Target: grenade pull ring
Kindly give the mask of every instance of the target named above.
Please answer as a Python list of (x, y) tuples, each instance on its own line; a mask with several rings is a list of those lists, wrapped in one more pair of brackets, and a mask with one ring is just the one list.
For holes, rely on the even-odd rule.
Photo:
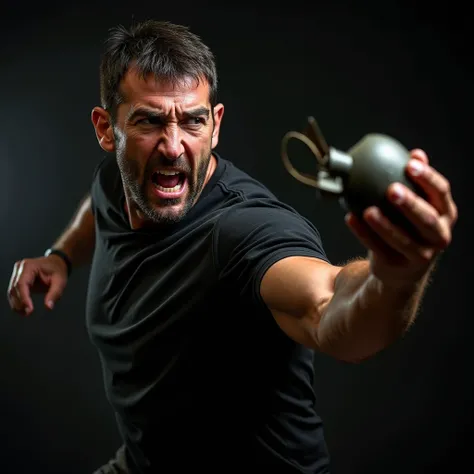
[[(282, 140), (281, 149), (281, 155), (283, 163), (289, 174), (302, 183), (313, 187), (323, 192), (338, 195), (343, 194), (343, 184), (340, 177), (331, 175), (328, 169), (328, 165), (330, 157), (333, 152), (327, 143), (314, 117), (309, 117), (307, 127), (303, 133), (294, 131), (287, 132)], [(304, 173), (296, 169), (289, 158), (288, 151), (288, 144), (291, 139), (297, 139), (305, 144), (316, 158), (318, 171), (315, 176), (308, 173)]]
[[(289, 173), (301, 182), (318, 189), (322, 194), (338, 197), (341, 204), (345, 210), (349, 210), (360, 217), (369, 206), (376, 206), (396, 224), (410, 232), (417, 233), (411, 223), (387, 198), (386, 192), (389, 186), (398, 181), (425, 199), (424, 191), (406, 174), (406, 167), (410, 159), (410, 153), (400, 142), (393, 138), (384, 134), (372, 133), (367, 134), (346, 152), (328, 146), (315, 120), (310, 117), (305, 133), (290, 132), (285, 135), (282, 142), (282, 160)], [(317, 162), (317, 176), (302, 173), (293, 166), (289, 159), (287, 151), (288, 143), (290, 138), (296, 138), (305, 143), (312, 152)]]

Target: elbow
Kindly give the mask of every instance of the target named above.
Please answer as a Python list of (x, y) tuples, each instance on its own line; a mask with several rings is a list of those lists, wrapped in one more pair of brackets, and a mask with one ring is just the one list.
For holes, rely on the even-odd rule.
[(338, 361), (349, 364), (359, 364), (374, 357), (395, 343), (405, 331), (395, 334), (393, 332), (384, 335), (380, 334), (355, 334), (350, 331), (345, 331), (339, 330), (334, 327), (327, 328), (322, 323), (315, 325), (307, 326), (305, 331), (297, 335), (288, 333), (288, 335), (301, 344), (315, 351)]
[(342, 345), (339, 347), (327, 344), (319, 344), (317, 347), (318, 352), (338, 361), (347, 364), (355, 365), (360, 364), (372, 358), (384, 349), (374, 350), (369, 350), (366, 348), (349, 348)]
[(317, 351), (326, 355), (338, 361), (348, 364), (359, 364), (364, 362), (373, 358), (393, 345), (406, 331), (381, 335), (382, 334), (367, 336), (353, 334), (349, 332), (343, 334), (325, 333), (319, 330), (314, 340), (314, 346)]
[(350, 350), (343, 345), (339, 345), (326, 343), (322, 343), (319, 340), (317, 345), (315, 345), (315, 349), (320, 353), (333, 359), (346, 364), (359, 364), (370, 358), (376, 354), (360, 351)]

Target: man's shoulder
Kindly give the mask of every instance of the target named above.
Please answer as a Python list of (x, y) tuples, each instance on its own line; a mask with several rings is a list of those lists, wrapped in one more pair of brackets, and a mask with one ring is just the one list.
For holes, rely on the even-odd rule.
[(263, 182), (256, 178), (246, 171), (232, 162), (224, 159), (219, 156), (219, 158), (224, 165), (224, 171), (219, 180), (219, 185), (227, 192), (239, 195), (242, 200), (251, 199), (276, 199), (275, 195)]
[(311, 255), (326, 259), (323, 248), (321, 234), (315, 225), (306, 217), (300, 213), (293, 207), (270, 194), (260, 194), (254, 191), (242, 195), (220, 213), (213, 226), (213, 250), (215, 263), (218, 268), (230, 262), (261, 260), (271, 259), (287, 255)]
[(244, 197), (220, 214), (217, 224), (218, 229), (229, 231), (235, 233), (239, 228), (241, 232), (249, 232), (253, 229), (266, 227), (269, 229), (284, 229), (302, 226), (311, 231), (315, 231), (316, 229), (311, 221), (310, 221), (291, 206), (273, 197), (265, 196), (249, 196)]
[(221, 213), (217, 226), (221, 228), (249, 228), (266, 224), (279, 227), (298, 221), (312, 227), (312, 224), (293, 207), (281, 200), (262, 182), (231, 162), (223, 160), (225, 164), (225, 171), (219, 181), (221, 187), (227, 192), (233, 195), (238, 199), (232, 200), (232, 204)]

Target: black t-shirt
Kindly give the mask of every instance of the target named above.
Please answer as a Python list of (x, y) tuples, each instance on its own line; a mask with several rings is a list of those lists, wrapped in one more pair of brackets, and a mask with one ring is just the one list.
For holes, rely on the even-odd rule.
[(125, 443), (132, 472), (189, 472), (200, 468), (210, 473), (241, 472), (266, 467), (275, 472), (326, 473), (328, 461), (321, 420), (314, 408), (313, 351), (294, 342), (279, 328), (260, 296), (259, 287), (265, 271), (278, 260), (293, 255), (313, 256), (327, 261), (317, 229), (288, 205), (281, 202), (264, 186), (216, 154), (217, 168), (196, 204), (180, 222), (164, 229), (131, 230), (124, 209), (125, 199), (120, 175), (114, 156), (109, 156), (99, 165), (92, 184), (91, 193), (96, 224), (96, 248), (91, 270), (87, 304), (87, 328), (101, 358), (106, 394), (116, 414), (119, 429)]

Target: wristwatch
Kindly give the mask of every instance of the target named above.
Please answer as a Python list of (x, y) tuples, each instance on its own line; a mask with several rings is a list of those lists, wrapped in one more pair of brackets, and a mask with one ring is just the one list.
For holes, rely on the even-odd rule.
[(72, 263), (70, 259), (66, 253), (58, 249), (50, 248), (49, 247), (44, 254), (45, 258), (51, 255), (56, 255), (62, 258), (67, 266), (68, 278), (71, 274), (72, 270)]

